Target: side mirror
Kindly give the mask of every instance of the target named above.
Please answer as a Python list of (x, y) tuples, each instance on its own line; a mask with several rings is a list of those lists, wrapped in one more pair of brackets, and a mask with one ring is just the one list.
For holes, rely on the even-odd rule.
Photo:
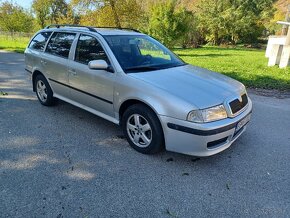
[(88, 66), (90, 69), (97, 70), (105, 70), (110, 72), (114, 72), (112, 67), (108, 65), (108, 63), (104, 60), (92, 60), (94, 61), (90, 61), (88, 64)]

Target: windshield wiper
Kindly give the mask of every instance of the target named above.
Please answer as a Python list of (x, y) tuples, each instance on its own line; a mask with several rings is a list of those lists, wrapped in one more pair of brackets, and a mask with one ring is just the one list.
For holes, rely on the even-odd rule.
[(181, 63), (183, 64), (165, 64), (161, 65), (147, 66), (141, 66), (125, 68), (124, 70), (127, 72), (135, 72), (150, 71), (166, 69), (176, 67), (187, 65), (186, 63)]
[(131, 67), (123, 69), (126, 71), (149, 71), (158, 70), (162, 68), (155, 66), (138, 66), (136, 67)]
[(183, 64), (170, 64), (161, 66), (160, 69), (164, 69), (178, 67), (188, 65), (185, 63), (181, 63)]

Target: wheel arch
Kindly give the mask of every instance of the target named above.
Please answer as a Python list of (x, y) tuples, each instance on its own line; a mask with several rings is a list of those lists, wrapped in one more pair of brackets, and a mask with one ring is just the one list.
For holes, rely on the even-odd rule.
[(125, 111), (131, 106), (137, 104), (141, 104), (145, 106), (154, 112), (158, 118), (158, 119), (161, 124), (161, 120), (159, 118), (157, 111), (149, 104), (145, 102), (138, 99), (128, 99), (126, 100), (120, 105), (119, 110), (118, 109), (119, 115), (120, 125), (122, 125), (122, 117)]
[(46, 78), (43, 73), (42, 74), (39, 70), (35, 70), (32, 74), (32, 83), (33, 91), (36, 92), (35, 81), (35, 80), (38, 75), (42, 75)]

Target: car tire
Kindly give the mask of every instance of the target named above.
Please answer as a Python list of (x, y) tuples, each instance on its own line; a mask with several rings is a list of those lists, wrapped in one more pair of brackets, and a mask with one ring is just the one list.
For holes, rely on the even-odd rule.
[(41, 75), (37, 75), (34, 82), (35, 82), (35, 88), (37, 97), (41, 104), (46, 106), (50, 106), (54, 105), (55, 101), (52, 90), (49, 84), (44, 76), (40, 74)]
[(164, 149), (164, 137), (162, 127), (157, 116), (154, 111), (142, 104), (137, 104), (129, 107), (124, 113), (122, 117), (122, 126), (123, 132), (127, 140), (132, 147), (139, 152), (146, 154), (152, 154), (157, 153)]

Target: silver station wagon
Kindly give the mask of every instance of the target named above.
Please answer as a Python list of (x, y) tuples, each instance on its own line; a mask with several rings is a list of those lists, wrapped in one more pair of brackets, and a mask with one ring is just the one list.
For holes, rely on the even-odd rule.
[(198, 67), (187, 64), (159, 42), (147, 35), (131, 29), (105, 28), (97, 28), (82, 26), (58, 25), (51, 25), (35, 34), (25, 52), (26, 70), (32, 74), (33, 88), (41, 104), (48, 106), (53, 105), (56, 99), (60, 99), (90, 112), (121, 126), (124, 134), (130, 145), (139, 152), (147, 154), (155, 153), (164, 149), (185, 154), (197, 156), (209, 156), (221, 152), (230, 146), (245, 130), (250, 118), (252, 110), (252, 102), (248, 96), (244, 85), (237, 81), (223, 75)]

